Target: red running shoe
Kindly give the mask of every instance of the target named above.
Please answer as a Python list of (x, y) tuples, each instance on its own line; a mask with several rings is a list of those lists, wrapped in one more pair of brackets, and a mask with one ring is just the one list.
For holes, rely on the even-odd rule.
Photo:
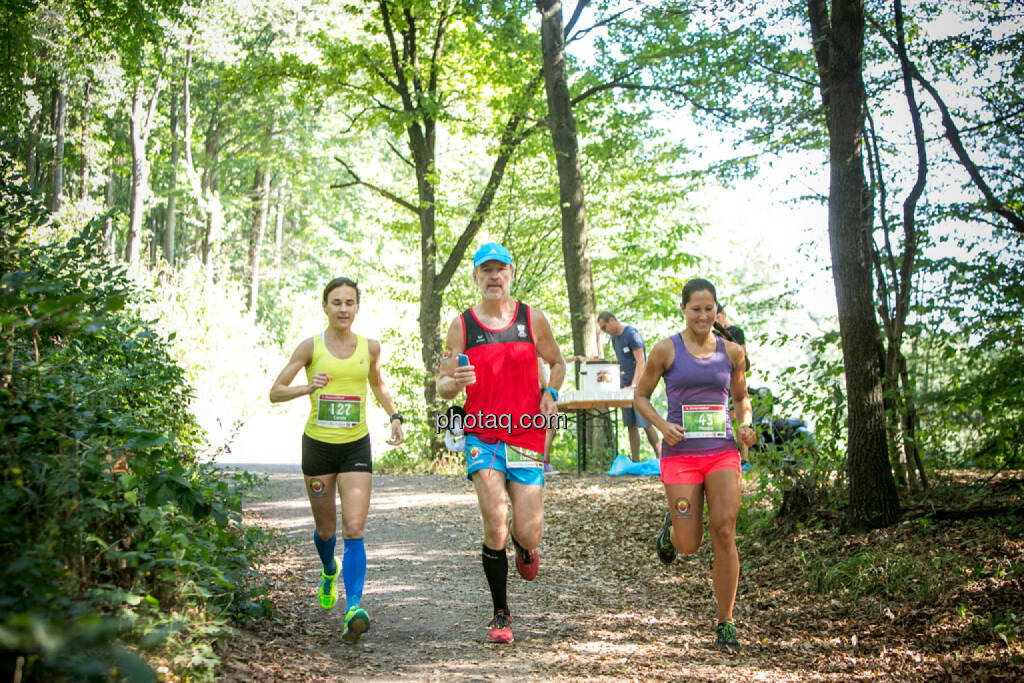
[(527, 550), (518, 543), (512, 534), (510, 526), (509, 534), (515, 549), (515, 557), (517, 570), (523, 579), (527, 581), (532, 581), (537, 575), (539, 568), (539, 553), (536, 549), (532, 550)]
[(511, 617), (502, 610), (499, 610), (488, 624), (489, 631), (488, 638), (491, 642), (505, 644), (512, 643), (514, 639), (511, 627)]

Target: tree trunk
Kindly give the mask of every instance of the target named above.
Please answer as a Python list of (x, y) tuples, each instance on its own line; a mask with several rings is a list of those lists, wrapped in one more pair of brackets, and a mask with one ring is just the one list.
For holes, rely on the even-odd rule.
[(261, 255), (265, 232), (268, 210), (270, 175), (269, 169), (258, 166), (254, 174), (249, 245), (249, 288), (248, 309), (251, 313), (256, 311), (258, 306), (260, 271)]
[(85, 84), (83, 95), (83, 107), (80, 132), (79, 150), (80, 154), (78, 200), (83, 200), (87, 198), (89, 190), (89, 167), (90, 163), (89, 152), (89, 139), (88, 135), (92, 109), (91, 95), (92, 85), (91, 78)]
[[(548, 124), (556, 159), (559, 187), (563, 258), (569, 305), (574, 354), (589, 357), (598, 355), (596, 320), (596, 305), (587, 233), (583, 183), (578, 141), (567, 79), (562, 7), (561, 0), (537, 0), (536, 4), (542, 15), (541, 29), (545, 86), (548, 108)], [(610, 425), (604, 420), (588, 420), (588, 439), (595, 453), (606, 453), (612, 438)]]
[(163, 240), (163, 250), (164, 256), (169, 265), (173, 267), (175, 262), (176, 218), (177, 179), (181, 148), (181, 141), (179, 137), (177, 128), (178, 120), (177, 106), (178, 102), (178, 95), (176, 91), (172, 95), (170, 111), (170, 124), (171, 146), (169, 191), (168, 189)]
[(202, 252), (204, 265), (211, 276), (213, 265), (218, 249), (224, 222), (224, 218), (219, 196), (219, 154), (221, 150), (221, 140), (227, 128), (226, 122), (220, 116), (216, 108), (211, 117), (206, 133), (205, 144), (205, 166), (203, 171), (201, 184), (202, 198), (206, 208), (206, 217)]
[(285, 214), (287, 190), (287, 178), (282, 176), (277, 185), (276, 193), (276, 207), (274, 241), (274, 273), (275, 283), (279, 285), (281, 277), (281, 265)]
[(106, 253), (112, 262), (116, 261), (116, 237), (114, 227), (114, 221), (111, 213), (114, 207), (114, 198), (116, 178), (116, 161), (112, 161), (107, 181), (105, 185), (105, 209), (108, 215), (105, 221), (105, 245)]
[(873, 304), (871, 262), (871, 204), (865, 180), (862, 152), (866, 96), (863, 83), (863, 49), (865, 22), (861, 0), (833, 0), (831, 20), (824, 0), (807, 0), (808, 13), (829, 136), (830, 179), (828, 227), (847, 389), (849, 503), (846, 520), (851, 529), (859, 530), (891, 525), (899, 519), (899, 500), (888, 456), (882, 385), (883, 355)]
[(908, 466), (908, 473), (917, 473), (913, 480), (918, 480), (922, 489), (926, 491), (929, 487), (929, 482), (924, 469), (917, 443), (917, 434), (919, 429), (920, 419), (917, 411), (913, 388), (911, 384), (905, 358), (901, 358), (900, 375), (904, 409), (903, 415), (904, 419), (903, 428), (904, 447)]
[(160, 207), (154, 207), (154, 209), (150, 210), (148, 216), (149, 232), (150, 238), (148, 245), (149, 264), (150, 268), (155, 268), (158, 251), (158, 246), (162, 240), (162, 227), (164, 220)]
[(125, 261), (133, 265), (137, 258), (141, 239), (141, 231), (148, 171), (145, 153), (145, 140), (143, 130), (143, 102), (142, 85), (140, 81), (134, 90), (130, 120), (130, 144), (132, 160), (129, 224), (125, 248)]
[(49, 210), (54, 213), (61, 210), (64, 180), (64, 166), (63, 162), (66, 134), (67, 110), (67, 85), (62, 81), (55, 86), (53, 94), (54, 104), (53, 129), (54, 133), (53, 164), (51, 169), (48, 205)]
[(131, 266), (136, 264), (140, 256), (139, 251), (141, 244), (141, 232), (145, 208), (149, 193), (149, 167), (146, 146), (154, 118), (157, 102), (162, 85), (159, 78), (147, 104), (144, 104), (143, 83), (141, 77), (136, 85), (133, 95), (130, 122), (130, 136), (132, 159), (132, 184), (130, 200), (129, 227), (125, 248), (125, 261)]
[(537, 5), (542, 14), (543, 63), (548, 107), (548, 124), (555, 153), (558, 173), (563, 255), (571, 318), (571, 325), (574, 354), (590, 356), (597, 354), (596, 307), (585, 214), (583, 183), (575, 121), (573, 116), (565, 63), (564, 40), (561, 0), (538, 0)]
[(43, 124), (43, 109), (41, 106), (29, 121), (25, 152), (26, 179), (29, 185), (32, 190), (37, 190), (37, 180), (39, 160), (38, 159), (38, 149), (41, 136), (41, 131)]

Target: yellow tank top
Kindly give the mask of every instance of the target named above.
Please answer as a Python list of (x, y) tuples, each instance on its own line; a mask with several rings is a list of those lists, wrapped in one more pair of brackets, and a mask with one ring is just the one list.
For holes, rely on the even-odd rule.
[(307, 383), (317, 372), (325, 372), (333, 378), (322, 388), (310, 394), (311, 410), (304, 431), (307, 436), (318, 441), (329, 443), (346, 443), (355, 441), (368, 434), (365, 412), (366, 408), (367, 381), (370, 364), (367, 339), (357, 335), (356, 348), (351, 356), (342, 360), (332, 355), (326, 346), (323, 333), (313, 336), (312, 361), (306, 369)]

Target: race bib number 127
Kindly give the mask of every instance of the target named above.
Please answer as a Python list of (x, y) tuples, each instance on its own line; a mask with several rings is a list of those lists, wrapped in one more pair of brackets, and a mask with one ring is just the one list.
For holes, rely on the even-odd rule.
[(353, 396), (320, 394), (318, 397), (317, 426), (337, 428), (349, 428), (357, 426), (360, 422), (361, 410), (361, 396)]

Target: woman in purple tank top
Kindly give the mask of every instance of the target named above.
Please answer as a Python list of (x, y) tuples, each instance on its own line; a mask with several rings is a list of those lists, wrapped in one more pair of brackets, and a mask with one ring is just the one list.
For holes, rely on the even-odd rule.
[[(739, 423), (738, 436), (748, 448), (757, 438), (750, 424), (752, 412), (745, 381), (745, 353), (743, 347), (713, 334), (718, 301), (713, 284), (703, 279), (692, 279), (683, 287), (681, 309), (687, 322), (682, 332), (657, 343), (649, 353), (648, 362), (635, 390), (634, 409), (662, 433), (661, 473), (669, 508), (655, 544), (661, 562), (669, 565), (679, 552), (690, 554), (697, 552), (703, 538), (703, 509), (706, 498), (714, 557), (712, 578), (718, 609), (717, 646), (731, 651), (740, 648), (731, 618), (738, 585), (739, 562), (735, 541), (735, 525), (741, 498), (740, 457), (735, 443), (728, 405), (730, 394)], [(649, 399), (660, 380), (664, 378), (668, 404), (666, 417), (657, 414)]]

